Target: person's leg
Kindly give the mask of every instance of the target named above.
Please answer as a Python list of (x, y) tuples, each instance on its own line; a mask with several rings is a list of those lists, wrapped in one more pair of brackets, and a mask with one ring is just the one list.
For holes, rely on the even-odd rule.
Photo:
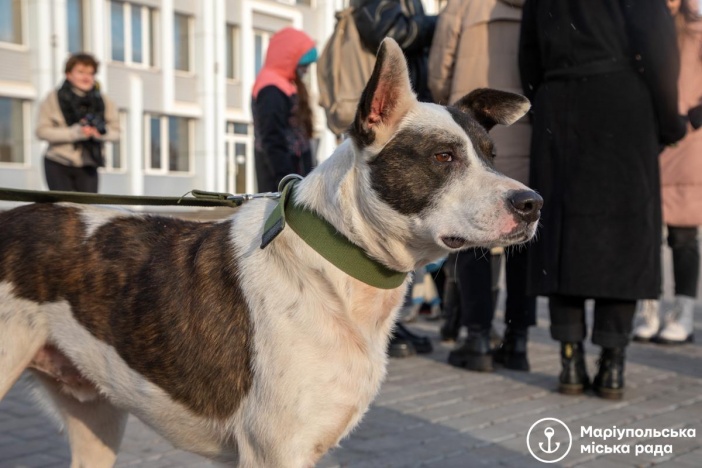
[(589, 382), (585, 362), (583, 341), (586, 335), (584, 303), (584, 298), (568, 296), (553, 295), (549, 297), (549, 306), (551, 322), (550, 329), (552, 338), (561, 342), (561, 358), (562, 368), (559, 376), (558, 389), (560, 393), (576, 395), (581, 394), (589, 386)]
[(520, 248), (506, 253), (506, 296), (505, 321), (506, 327), (503, 340), (494, 355), (495, 362), (502, 364), (508, 369), (529, 371), (529, 365), (527, 357), (527, 349), (528, 327), (535, 325), (536, 321), (536, 297), (526, 295), (527, 263), (528, 255), (526, 248)]
[(593, 388), (599, 396), (609, 399), (619, 399), (623, 398), (625, 349), (628, 344), (632, 329), (636, 306), (636, 301), (631, 300), (604, 299), (600, 298), (595, 300), (594, 320), (592, 338), (592, 343), (602, 347), (598, 373), (593, 380)]
[(98, 193), (98, 172), (96, 167), (83, 167), (81, 168), (75, 168), (75, 190), (79, 192)]
[(468, 328), (468, 336), (465, 342), (449, 354), (449, 363), (455, 366), (481, 371), (493, 371), (492, 358), (490, 354), (490, 330), (494, 313), (492, 301), (491, 281), (491, 257), (489, 249), (476, 248), (458, 254), (456, 269), (458, 287), (460, 291), (461, 305), (461, 324)]
[(442, 341), (454, 341), (458, 338), (461, 317), (460, 310), (460, 298), (456, 275), (455, 273), (457, 268), (456, 257), (458, 254), (452, 252), (448, 257), (442, 268), (445, 279), (443, 288), (443, 307), (442, 309), (444, 321), (440, 329), (440, 334)]
[(491, 255), (489, 249), (475, 248), (460, 253), (457, 260), (457, 281), (461, 296), (461, 324), (467, 327), (469, 333), (478, 334), (490, 330), (494, 313), (492, 297)]
[(71, 177), (71, 167), (66, 166), (44, 157), (44, 169), (46, 181), (49, 190), (62, 191), (75, 191), (72, 175)]
[(697, 227), (684, 227), (668, 226), (668, 243), (672, 250), (673, 269), (675, 286), (675, 302), (673, 308), (664, 314), (663, 325), (656, 341), (665, 344), (682, 344), (693, 340), (693, 316), (699, 278), (700, 258)]

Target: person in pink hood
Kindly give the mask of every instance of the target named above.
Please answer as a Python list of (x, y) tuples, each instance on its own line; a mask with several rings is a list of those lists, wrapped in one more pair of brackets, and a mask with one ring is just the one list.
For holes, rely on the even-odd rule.
[(309, 65), (317, 60), (317, 51), (313, 40), (306, 33), (287, 26), (271, 37), (264, 64), (257, 77), (252, 91), (252, 106), (255, 140), (255, 162), (259, 192), (277, 191), (280, 180), (285, 176), (292, 173), (307, 175), (313, 167), (310, 140), (313, 130), (312, 112), (309, 103), (307, 90), (302, 79)]

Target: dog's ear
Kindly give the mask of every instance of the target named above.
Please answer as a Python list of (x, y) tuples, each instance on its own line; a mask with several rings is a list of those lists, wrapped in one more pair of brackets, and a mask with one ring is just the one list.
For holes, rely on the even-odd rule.
[(391, 38), (385, 38), (379, 48), (373, 72), (361, 96), (354, 121), (351, 126), (349, 133), (358, 147), (366, 147), (374, 143), (383, 144), (394, 132), (401, 119), (409, 109), (416, 99), (411, 87), (406, 61), (401, 49), (395, 40)]
[(464, 112), (471, 114), (479, 123), (489, 131), (495, 124), (511, 125), (524, 115), (531, 107), (529, 100), (523, 96), (513, 93), (492, 89), (480, 88), (473, 91), (456, 102), (453, 106)]

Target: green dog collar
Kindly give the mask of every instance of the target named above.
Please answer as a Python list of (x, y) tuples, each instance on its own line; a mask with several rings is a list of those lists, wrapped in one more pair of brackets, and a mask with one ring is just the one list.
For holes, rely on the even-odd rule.
[(328, 261), (344, 272), (362, 282), (380, 289), (394, 289), (402, 285), (408, 273), (390, 269), (370, 257), (360, 248), (349, 240), (324, 219), (312, 212), (294, 203), (288, 203), (292, 198), (294, 187), (299, 181), (299, 177), (282, 181), (284, 185), (277, 205), (265, 223), (262, 239), (261, 248), (265, 248), (284, 229), (286, 224), (306, 243)]

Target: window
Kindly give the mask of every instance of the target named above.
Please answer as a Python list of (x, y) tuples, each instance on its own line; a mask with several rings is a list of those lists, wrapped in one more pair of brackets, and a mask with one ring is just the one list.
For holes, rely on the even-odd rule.
[(105, 159), (105, 170), (110, 171), (120, 171), (125, 169), (126, 153), (128, 147), (127, 132), (127, 111), (119, 111), (120, 133), (120, 139), (115, 142), (106, 144)]
[(155, 66), (155, 52), (157, 20), (155, 9), (141, 5), (113, 0), (110, 4), (111, 22), (111, 60), (136, 65), (146, 65)]
[(125, 6), (124, 3), (112, 1), (110, 10), (111, 18), (111, 44), (112, 60), (124, 62), (125, 60), (125, 25), (124, 10)]
[(190, 150), (189, 152), (190, 141), (189, 120), (185, 118), (173, 117), (168, 117), (168, 151), (169, 171), (184, 172), (189, 172), (189, 166)]
[(229, 24), (228, 23), (226, 33), (226, 77), (233, 80), (239, 78), (238, 38), (239, 31), (236, 26)]
[(18, 44), (22, 44), (22, 21), (21, 0), (0, 0), (0, 42), (4, 42)]
[(161, 161), (162, 157), (161, 146), (162, 137), (161, 124), (161, 117), (152, 117), (149, 118), (150, 124), (150, 152), (149, 150), (150, 158), (150, 163), (149, 167), (152, 169), (161, 169)]
[(251, 166), (253, 158), (253, 150), (252, 137), (250, 134), (250, 127), (248, 124), (236, 122), (227, 122), (227, 126), (225, 142), (226, 172), (226, 177), (227, 191), (231, 193), (249, 193), (254, 191), (253, 185), (253, 181), (247, 185), (247, 169)]
[(174, 66), (176, 70), (185, 71), (190, 71), (190, 17), (182, 14), (176, 13), (174, 16), (174, 24), (173, 28), (174, 32)]
[(148, 157), (147, 168), (152, 172), (158, 173), (179, 172), (189, 172), (191, 167), (191, 159), (192, 151), (191, 147), (192, 119), (169, 116), (146, 115), (146, 127), (149, 131), (145, 139)]
[(257, 75), (261, 69), (264, 63), (269, 40), (271, 35), (269, 32), (257, 30), (258, 31), (254, 31), (254, 61), (255, 75)]
[(85, 18), (84, 9), (84, 4), (83, 0), (67, 0), (67, 28), (68, 50), (69, 53), (77, 53), (85, 50), (84, 29), (84, 22)]
[(25, 154), (24, 139), (25, 135), (24, 114), (24, 103), (22, 100), (4, 97), (0, 97), (0, 163), (25, 163)]

